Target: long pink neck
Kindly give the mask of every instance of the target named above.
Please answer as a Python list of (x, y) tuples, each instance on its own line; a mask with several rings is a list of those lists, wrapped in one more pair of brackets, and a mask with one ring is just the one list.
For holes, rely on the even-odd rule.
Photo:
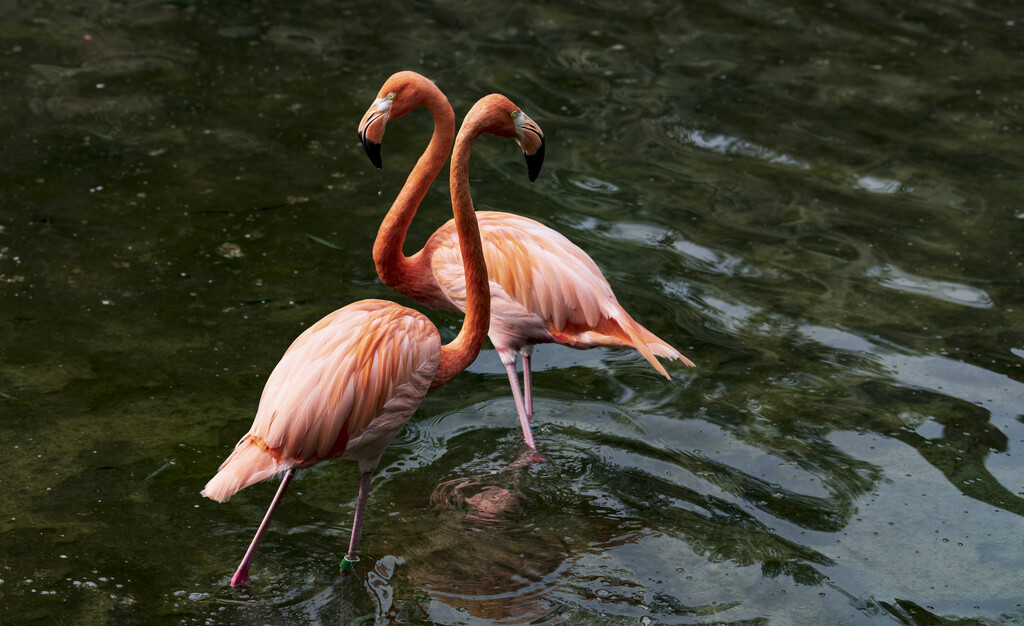
[(480, 233), (470, 192), (468, 166), (469, 157), (474, 142), (481, 132), (479, 124), (470, 122), (468, 115), (456, 140), (450, 172), (450, 184), (454, 217), (464, 269), (467, 290), (466, 311), (462, 327), (453, 341), (442, 347), (441, 359), (431, 388), (436, 388), (446, 383), (467, 367), (478, 355), (488, 331), (490, 311), (490, 292)]
[(431, 184), (444, 166), (451, 148), (455, 130), (454, 111), (443, 94), (435, 88), (425, 95), (423, 103), (432, 114), (434, 122), (434, 130), (430, 141), (381, 224), (373, 249), (373, 256), (378, 274), (384, 283), (402, 293), (415, 299), (418, 292), (422, 290), (419, 268), (414, 260), (404, 255), (403, 248), (406, 234), (419, 206)]

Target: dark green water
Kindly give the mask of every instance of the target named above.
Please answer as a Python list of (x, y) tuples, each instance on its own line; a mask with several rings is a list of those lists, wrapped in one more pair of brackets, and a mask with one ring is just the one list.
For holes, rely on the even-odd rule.
[[(1024, 295), (1024, 111), (1024, 11), (1013, 2), (754, 2), (452, 3), (70, 2), (3, 2), (0, 40), (0, 611), (3, 623), (564, 623), (940, 623), (942, 619), (1024, 622), (1020, 564), (1024, 561)], [(381, 174), (368, 163), (354, 131), (385, 77), (399, 69), (415, 69), (437, 81), (460, 116), (482, 95), (498, 90), (514, 99), (547, 133), (547, 158), (538, 183), (529, 186), (520, 154), (510, 142), (480, 140), (470, 169), (477, 207), (522, 213), (558, 229), (591, 253), (632, 315), (698, 363), (693, 371), (674, 363), (667, 383), (634, 352), (540, 347), (536, 353), (536, 432), (547, 463), (501, 472), (522, 453), (514, 409), (497, 356), (487, 349), (467, 373), (432, 394), (386, 454), (374, 482), (360, 568), (343, 586), (336, 567), (347, 543), (358, 479), (355, 464), (335, 461), (297, 478), (254, 565), (248, 593), (227, 584), (276, 487), (261, 483), (220, 506), (197, 493), (251, 422), (266, 375), (300, 330), (339, 306), (367, 296), (401, 300), (378, 282), (368, 251), (380, 220), (430, 135), (430, 119), (422, 110), (389, 128)], [(430, 193), (410, 236), (409, 252), (449, 216), (443, 180)], [(514, 500), (505, 517), (480, 518), (458, 498), (490, 487), (506, 488)], [(450, 337), (461, 318), (429, 313)]]

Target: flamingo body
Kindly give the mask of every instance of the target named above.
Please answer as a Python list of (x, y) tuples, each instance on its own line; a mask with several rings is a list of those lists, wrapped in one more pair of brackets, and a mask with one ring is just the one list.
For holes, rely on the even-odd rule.
[(293, 342), (268, 378), (251, 428), (203, 490), (204, 496), (223, 502), (239, 490), (289, 469), (300, 469), (334, 458), (358, 460), (362, 472), (374, 471), (385, 449), (415, 411), (434, 377), (440, 357), (441, 342), (437, 329), (422, 313), (385, 300), (363, 300), (337, 310), (307, 329)]
[[(504, 362), (515, 362), (515, 352), (538, 343), (557, 343), (577, 349), (600, 347), (631, 347), (637, 349), (663, 376), (669, 376), (655, 356), (682, 360), (689, 365), (693, 364), (672, 347), (635, 321), (618, 302), (609, 284), (594, 261), (581, 249), (560, 233), (532, 219), (504, 212), (478, 211), (477, 216), (484, 248), (491, 293), (491, 317), (488, 335)], [(451, 220), (434, 232), (420, 252), (430, 273), (421, 276), (421, 283), (434, 284), (445, 301), (431, 304), (437, 308), (462, 311), (465, 306), (465, 286), (457, 232)]]
[[(361, 476), (349, 548), (341, 568), (347, 571), (357, 561), (360, 536), (372, 473), (385, 450), (429, 390), (446, 384), (475, 359), (486, 336), (490, 307), (484, 255), (469, 188), (468, 160), (474, 141), (483, 133), (514, 139), (521, 110), (501, 95), (482, 98), (470, 111), (458, 135), (451, 169), (452, 206), (465, 272), (465, 316), (461, 330), (449, 343), (441, 345), (439, 332), (427, 318), (416, 311), (384, 300), (362, 300), (333, 312), (306, 330), (293, 342), (267, 380), (253, 424), (201, 493), (220, 502), (246, 487), (283, 471), (283, 480), (242, 561), (231, 580), (232, 587), (247, 584), (250, 565), (275, 512), (296, 470), (330, 459), (345, 458), (359, 461)], [(430, 81), (408, 71), (391, 77), (375, 102), (374, 119), (386, 120), (388, 114), (398, 117), (410, 109), (406, 104), (423, 100), (419, 88)], [(431, 158), (444, 160), (452, 142), (451, 136), (432, 141)], [(531, 177), (538, 171), (544, 153), (524, 147)], [(454, 116), (444, 96), (430, 103), (437, 111), (446, 108), (448, 118)]]
[[(579, 349), (602, 346), (635, 348), (667, 379), (670, 375), (655, 357), (678, 359), (691, 367), (694, 363), (634, 320), (617, 301), (608, 283), (593, 260), (566, 237), (536, 221), (504, 212), (479, 212), (478, 217), (491, 292), (491, 316), (488, 334), (506, 369), (526, 443), (535, 450), (530, 424), (532, 413), (530, 358), (534, 344), (556, 343)], [(428, 107), (436, 125), (430, 142), (380, 226), (374, 248), (374, 261), (381, 280), (402, 294), (437, 310), (463, 310), (465, 297), (457, 237), (452, 221), (438, 229), (420, 251), (407, 258), (402, 251), (406, 233), (428, 188), (443, 167), (440, 150), (455, 131), (452, 109), (436, 104), (445, 96), (432, 82), (411, 72), (402, 72), (404, 79), (419, 82), (416, 95), (421, 99), (404, 101), (401, 115), (420, 105)], [(358, 131), (369, 158), (380, 169), (380, 146), (388, 120), (397, 118), (383, 88), (382, 95), (365, 114)], [(526, 154), (543, 158), (544, 140), (538, 126), (522, 112), (516, 119), (515, 138)], [(517, 352), (523, 355), (524, 393), (520, 390), (516, 368)], [(530, 177), (533, 181), (538, 171), (531, 166)]]

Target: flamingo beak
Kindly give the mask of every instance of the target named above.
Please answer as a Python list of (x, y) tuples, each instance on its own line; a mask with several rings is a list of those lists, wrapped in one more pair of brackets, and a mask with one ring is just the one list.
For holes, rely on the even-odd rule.
[(388, 98), (377, 98), (363, 117), (358, 128), (358, 134), (361, 142), (370, 160), (378, 169), (382, 169), (381, 150), (381, 145), (390, 110), (392, 99)]
[(545, 151), (545, 141), (543, 132), (537, 124), (523, 112), (515, 119), (517, 136), (516, 141), (523, 150), (528, 169), (530, 181), (534, 182), (539, 174), (543, 163)]
[(378, 170), (382, 169), (381, 144), (367, 139), (365, 134), (361, 134), (360, 137), (365, 151), (369, 159)]
[(531, 154), (524, 152), (525, 159), (528, 167), (528, 172), (531, 183), (535, 181), (539, 174), (543, 163), (545, 149), (543, 136), (540, 139), (539, 146), (533, 154)]

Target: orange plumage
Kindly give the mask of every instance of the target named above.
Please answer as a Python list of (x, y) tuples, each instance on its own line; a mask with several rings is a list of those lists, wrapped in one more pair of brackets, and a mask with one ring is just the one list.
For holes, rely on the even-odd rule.
[(239, 490), (288, 469), (308, 467), (319, 462), (335, 458), (359, 460), (362, 471), (373, 471), (386, 447), (415, 410), (433, 378), (440, 356), (441, 341), (436, 327), (421, 313), (386, 300), (362, 300), (333, 312), (303, 332), (288, 349), (267, 380), (253, 424), (204, 489), (204, 496), (223, 502)]
[[(670, 375), (655, 357), (678, 359), (691, 367), (694, 363), (634, 320), (617, 301), (609, 284), (594, 261), (566, 237), (536, 221), (508, 213), (480, 212), (478, 217), (490, 281), (491, 309), (489, 336), (505, 366), (527, 444), (535, 448), (529, 422), (532, 415), (530, 355), (535, 344), (556, 343), (579, 349), (604, 346), (636, 348), (666, 379)], [(465, 291), (455, 223), (449, 221), (432, 235), (422, 250), (406, 258), (402, 251), (406, 233), (429, 186), (442, 167), (424, 153), (380, 226), (374, 249), (375, 264), (382, 281), (404, 295), (435, 309), (464, 311)], [(449, 109), (435, 105), (444, 96), (434, 84), (422, 78), (418, 94), (434, 118), (435, 128), (428, 151), (453, 133), (454, 121)], [(359, 128), (370, 158), (380, 168), (380, 145), (387, 122), (394, 118), (389, 109), (370, 108)], [(515, 119), (516, 140), (529, 158), (544, 155), (543, 135), (532, 119), (520, 112)], [(516, 370), (517, 353), (523, 354), (525, 399), (520, 390)], [(403, 113), (416, 102), (405, 101)]]
[[(242, 488), (284, 471), (282, 483), (231, 582), (232, 586), (246, 584), (252, 559), (295, 470), (337, 457), (359, 461), (361, 478), (350, 544), (343, 567), (356, 563), (363, 515), (370, 486), (370, 476), (388, 445), (412, 415), (427, 391), (447, 383), (474, 360), (486, 336), (490, 305), (484, 255), (469, 189), (468, 160), (474, 140), (483, 133), (512, 138), (519, 108), (501, 96), (483, 99), (467, 114), (452, 160), (453, 213), (461, 244), (460, 257), (465, 276), (466, 314), (460, 333), (449, 343), (441, 346), (439, 333), (430, 321), (417, 311), (384, 300), (365, 300), (348, 305), (312, 325), (293, 342), (269, 377), (251, 428), (203, 490), (203, 495), (222, 502)], [(390, 78), (374, 105), (375, 120), (386, 112), (396, 117), (408, 110), (408, 102), (421, 100), (422, 77), (406, 72)], [(444, 163), (452, 140), (441, 138), (428, 149), (428, 161)], [(443, 95), (430, 104), (454, 114)]]

